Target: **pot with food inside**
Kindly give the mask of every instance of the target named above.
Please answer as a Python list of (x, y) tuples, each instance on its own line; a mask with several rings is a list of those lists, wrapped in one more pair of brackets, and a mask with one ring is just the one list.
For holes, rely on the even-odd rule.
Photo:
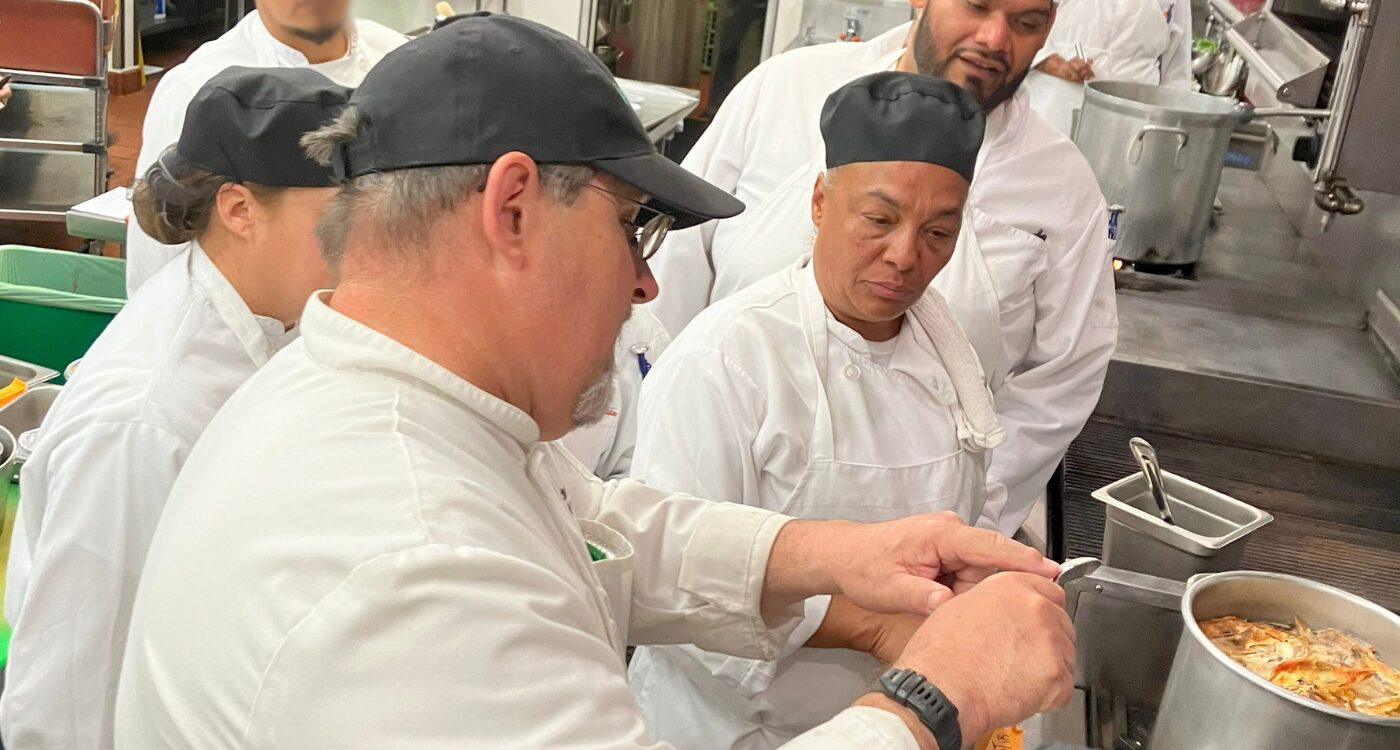
[(1321, 748), (1351, 750), (1400, 747), (1400, 616), (1339, 589), (1298, 577), (1253, 571), (1237, 571), (1193, 578), (1182, 600), (1183, 632), (1158, 714), (1151, 745), (1154, 750), (1274, 750), (1278, 748)]

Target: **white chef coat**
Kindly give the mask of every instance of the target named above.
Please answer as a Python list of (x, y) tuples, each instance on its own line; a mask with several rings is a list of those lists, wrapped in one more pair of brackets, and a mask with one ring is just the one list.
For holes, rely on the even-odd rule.
[(130, 300), (85, 355), (80, 373), (66, 385), (42, 424), (40, 441), (21, 475), (22, 496), (7, 571), (5, 616), (14, 626), (4, 692), (0, 699), (0, 729), (7, 747), (33, 749), (112, 748), (112, 716), (128, 620), (149, 543), (171, 485), (197, 439), (224, 401), (292, 335), (276, 320), (255, 315), (198, 245), (191, 246)]
[(1161, 85), (1184, 90), (1192, 90), (1194, 79), (1191, 69), (1191, 64), (1193, 37), (1191, 0), (1158, 0), (1159, 7), (1168, 25), (1169, 41), (1161, 63)]
[[(354, 20), (348, 26), (350, 42), (347, 54), (340, 59), (311, 65), (305, 55), (273, 38), (255, 9), (222, 36), (201, 46), (183, 63), (175, 66), (162, 75), (152, 96), (143, 126), (142, 143), (136, 166), (136, 176), (139, 180), (166, 148), (178, 142), (189, 102), (211, 78), (230, 66), (271, 67), (306, 67), (319, 72), (338, 84), (352, 88), (359, 85), (373, 65), (406, 40), (402, 34), (372, 21)], [(129, 222), (126, 245), (128, 298), (183, 246), (161, 244), (149, 237), (135, 221)]]
[[(892, 347), (869, 341), (835, 319), (822, 300), (810, 263), (801, 261), (704, 310), (683, 332), (644, 385), (634, 477), (653, 487), (755, 506), (800, 517), (884, 521), (925, 512), (954, 511), (970, 524), (978, 520), (986, 494), (986, 454), (964, 450), (958, 438), (957, 393), (929, 334), (915, 314), (906, 315)], [(827, 720), (867, 691), (881, 664), (870, 655), (847, 650), (801, 648), (825, 618), (828, 596), (808, 601), (805, 616), (777, 660), (759, 661), (712, 653), (690, 645), (638, 648), (630, 669), (631, 685), (654, 736), (682, 748), (767, 750)]]
[[(603, 483), (555, 443), (540, 443), (531, 417), (400, 344), (334, 311), (317, 295), (301, 319), (302, 337), (249, 380), (211, 423), (172, 489), (135, 605), (116, 710), (117, 747), (123, 750), (334, 748), (593, 748), (654, 747), (625, 681), (624, 644), (694, 642), (756, 658), (772, 658), (795, 626), (800, 606), (767, 623), (758, 612), (767, 559), (785, 515), (664, 493), (629, 480)], [(851, 708), (796, 748), (915, 748), (913, 736), (894, 715)], [(591, 564), (584, 538), (612, 554)]]
[(636, 443), (637, 423), (636, 409), (645, 370), (655, 363), (672, 340), (663, 326), (646, 307), (634, 306), (632, 315), (623, 326), (614, 352), (614, 388), (611, 403), (605, 416), (595, 424), (572, 431), (560, 441), (585, 466), (603, 480), (629, 476)]
[[(1034, 67), (1054, 53), (1067, 60), (1077, 56), (1076, 43), (1080, 45), (1088, 59), (1093, 60), (1094, 80), (1109, 81), (1126, 81), (1156, 85), (1161, 81), (1161, 63), (1168, 46), (1168, 27), (1157, 0), (1061, 0), (1057, 8), (1056, 19), (1045, 44), (1032, 60)], [(1073, 112), (1083, 106), (1084, 84), (1071, 82), (1040, 71), (1032, 67), (1023, 84), (1030, 97), (1031, 107), (1062, 133), (1070, 136)]]
[[(1075, 146), (1031, 111), (1024, 90), (988, 114), (985, 138), (954, 260), (934, 281), (973, 342), (991, 379), (998, 417), (1008, 441), (993, 454), (988, 475), (1009, 490), (997, 527), (1011, 535), (1025, 521), (1068, 446), (1094, 409), (1116, 341), (1117, 321), (1104, 200), (1092, 172)], [(894, 67), (911, 27), (906, 24), (865, 43), (820, 45), (791, 51), (768, 59), (740, 82), (683, 163), (687, 168), (739, 197), (750, 207), (737, 217), (671, 233), (651, 265), (661, 288), (653, 309), (674, 336), (704, 307), (794, 262), (803, 253), (801, 240), (813, 234), (808, 205), (823, 151), (818, 115), (828, 93), (858, 76)]]

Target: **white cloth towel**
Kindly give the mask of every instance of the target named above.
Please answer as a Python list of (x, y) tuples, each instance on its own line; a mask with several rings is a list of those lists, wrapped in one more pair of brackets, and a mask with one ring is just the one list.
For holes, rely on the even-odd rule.
[(965, 449), (975, 452), (990, 450), (1005, 442), (1006, 435), (996, 417), (983, 368), (970, 342), (939, 291), (930, 286), (909, 312), (927, 332), (952, 381), (958, 399), (957, 412), (958, 437)]

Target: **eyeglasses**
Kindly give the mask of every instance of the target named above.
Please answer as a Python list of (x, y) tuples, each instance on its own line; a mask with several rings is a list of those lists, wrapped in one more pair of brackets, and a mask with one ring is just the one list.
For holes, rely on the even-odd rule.
[(586, 186), (622, 201), (636, 205), (639, 209), (635, 219), (626, 223), (629, 228), (628, 241), (635, 260), (649, 261), (658, 251), (664, 238), (674, 223), (676, 217), (652, 208), (644, 203), (589, 182)]

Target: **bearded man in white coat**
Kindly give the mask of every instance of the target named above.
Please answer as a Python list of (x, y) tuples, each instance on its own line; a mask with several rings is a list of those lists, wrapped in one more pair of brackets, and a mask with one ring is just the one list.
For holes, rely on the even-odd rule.
[[(978, 520), (987, 498), (1004, 490), (987, 486), (986, 455), (1002, 440), (977, 356), (939, 294), (927, 287), (952, 256), (985, 122), (972, 96), (946, 80), (890, 71), (863, 76), (831, 94), (822, 114), (827, 170), (815, 185), (810, 205), (817, 232), (811, 256), (704, 310), (684, 331), (644, 385), (635, 478), (655, 487), (760, 507), (800, 517), (881, 521), (935, 511), (953, 512), (970, 525)], [(814, 597), (777, 661), (755, 662), (682, 645), (639, 648), (630, 667), (631, 684), (654, 736), (686, 749), (769, 750), (825, 721), (867, 690), (870, 676), (897, 657), (919, 620), (866, 613), (843, 598)]]
[[(406, 40), (402, 34), (372, 21), (350, 18), (350, 0), (260, 0), (258, 7), (222, 36), (201, 46), (184, 62), (164, 73), (157, 85), (146, 113), (135, 173), (143, 175), (164, 151), (179, 140), (189, 103), (204, 84), (222, 70), (232, 66), (263, 67), (309, 67), (338, 84), (352, 88), (359, 84), (374, 64)], [(129, 227), (126, 245), (128, 298), (160, 268), (178, 254), (182, 246), (161, 244), (133, 222)]]
[(626, 682), (626, 645), (688, 642), (750, 658), (772, 658), (798, 623), (805, 598), (840, 593), (868, 610), (924, 616), (885, 686), (794, 743), (794, 750), (961, 748), (961, 739), (1067, 700), (1072, 689), (1074, 638), (1052, 564), (1030, 548), (939, 513), (875, 524), (794, 519), (766, 510), (665, 492), (631, 481), (602, 483), (552, 441), (605, 409), (616, 336), (631, 307), (657, 294), (646, 260), (670, 226), (735, 214), (743, 205), (659, 155), (605, 67), (580, 44), (538, 24), (506, 16), (461, 17), (387, 56), (356, 91), (346, 112), (307, 141), (346, 180), (319, 226), (325, 252), (339, 271), (336, 289), (311, 296), (300, 322), (303, 336), (247, 381), (204, 432), (170, 494), (135, 603), (117, 705), (117, 750), (313, 750), (337, 748), (665, 748), (651, 738)]
[(1037, 54), (1032, 68), (1025, 81), (1032, 108), (1063, 134), (1072, 135), (1073, 113), (1082, 107), (1085, 81), (1094, 80), (1124, 81), (1154, 85), (1162, 82), (1162, 66), (1169, 44), (1168, 26), (1157, 0), (1059, 0), (1054, 26), (1045, 44)]
[(1116, 341), (1117, 322), (1104, 200), (1092, 172), (1074, 145), (1032, 112), (1019, 85), (1050, 30), (1055, 13), (1052, 0), (911, 0), (919, 19), (865, 43), (823, 45), (788, 52), (766, 61), (738, 85), (683, 165), (744, 201), (751, 208), (739, 217), (672, 234), (655, 270), (663, 291), (656, 304), (659, 318), (675, 336), (701, 309), (796, 261), (811, 230), (810, 188), (823, 167), (819, 112), (828, 94), (861, 75), (890, 69), (938, 75), (971, 91), (987, 113), (986, 136), (968, 198), (957, 251), (933, 284), (946, 298), (978, 354), (993, 389), (998, 418), (1008, 442), (992, 456), (989, 477), (1007, 488), (1008, 498), (1000, 509), (988, 504), (983, 518), (1011, 535), (1026, 522), (1061, 458), (1095, 407)]

